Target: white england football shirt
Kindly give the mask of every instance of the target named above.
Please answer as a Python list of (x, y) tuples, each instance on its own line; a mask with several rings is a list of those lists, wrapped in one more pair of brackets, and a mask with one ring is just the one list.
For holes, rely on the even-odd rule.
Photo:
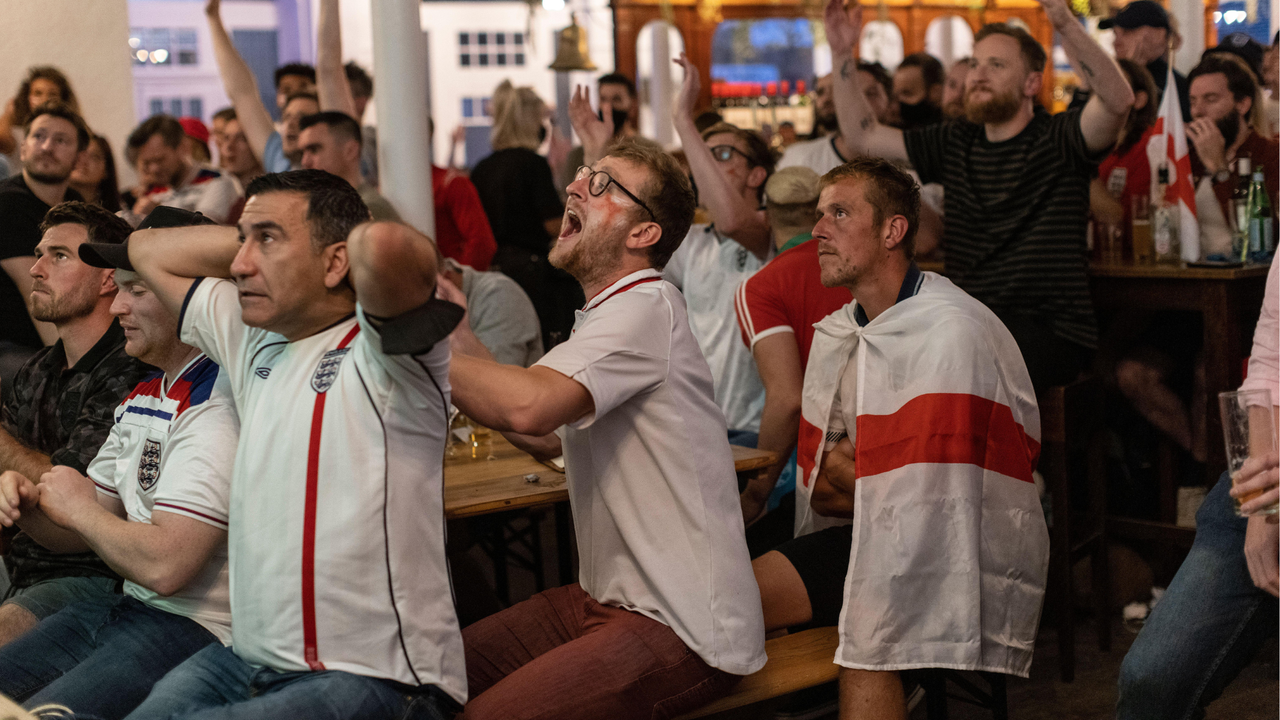
[[(100, 493), (122, 501), (129, 521), (150, 523), (154, 511), (176, 513), (226, 531), (233, 458), (239, 425), (227, 381), (213, 361), (202, 355), (191, 361), (167, 389), (163, 374), (158, 372), (142, 381), (115, 411), (115, 425), (86, 472)], [(227, 554), (225, 544), (219, 546), (201, 571), (180, 590), (166, 597), (127, 580), (123, 590), (143, 603), (196, 621), (225, 644), (231, 641), (231, 617), (228, 592)]]
[(572, 336), (537, 362), (580, 382), (592, 395), (595, 412), (560, 429), (580, 559), (579, 583), (598, 602), (631, 610), (666, 624), (709, 665), (740, 676), (754, 672), (765, 664), (763, 619), (759, 592), (748, 556), (733, 460), (722, 415), (713, 398), (711, 374), (690, 329), (683, 296), (654, 269), (626, 276), (590, 300), (577, 317)]
[(739, 243), (721, 236), (711, 225), (695, 224), (665, 267), (662, 276), (681, 290), (687, 303), (688, 322), (712, 374), (715, 398), (730, 429), (758, 432), (765, 399), (764, 388), (750, 350), (741, 342), (735, 307), (735, 294), (739, 286), (766, 264)]
[(447, 425), (449, 347), (443, 342), (421, 356), (383, 354), (380, 334), (360, 312), (297, 342), (242, 323), (236, 285), (224, 280), (198, 279), (188, 294), (180, 322), (182, 338), (217, 359), (229, 377), (242, 426), (232, 485), (229, 542), (234, 651), (246, 661), (281, 671), (338, 670), (415, 685), (435, 684), (461, 703), (466, 701), (465, 664), (445, 553), (442, 464)]

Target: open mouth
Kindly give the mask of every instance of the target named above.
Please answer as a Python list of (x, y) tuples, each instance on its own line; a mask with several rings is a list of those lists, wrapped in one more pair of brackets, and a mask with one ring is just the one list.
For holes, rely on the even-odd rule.
[(580, 232), (583, 226), (582, 221), (575, 211), (566, 208), (564, 219), (559, 237), (561, 239), (574, 235)]

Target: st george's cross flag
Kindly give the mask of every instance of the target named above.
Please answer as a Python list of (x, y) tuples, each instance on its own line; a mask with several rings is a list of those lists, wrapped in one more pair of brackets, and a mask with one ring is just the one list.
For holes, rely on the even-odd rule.
[[(1164, 93), (1157, 119), (1151, 131), (1147, 152), (1151, 172), (1153, 208), (1162, 201), (1176, 206), (1176, 219), (1182, 259), (1188, 262), (1200, 261), (1200, 237), (1187, 135), (1173, 73), (1173, 67), (1170, 63)], [(1169, 169), (1169, 181), (1163, 198), (1157, 197), (1158, 169), (1163, 166)]]
[[(856, 472), (851, 551), (835, 662), (846, 667), (879, 671), (934, 667), (998, 672), (1028, 677), (1048, 570), (1049, 538), (1033, 475), (1040, 451), (1040, 423), (1035, 393), (1019, 348), (1007, 329), (987, 307), (935, 273), (924, 273), (919, 293), (892, 306), (862, 327), (855, 321), (856, 300), (817, 324), (803, 387), (802, 416), (825, 437), (827, 450), (846, 432), (852, 442)], [(815, 483), (824, 449), (820, 447), (803, 482)]]

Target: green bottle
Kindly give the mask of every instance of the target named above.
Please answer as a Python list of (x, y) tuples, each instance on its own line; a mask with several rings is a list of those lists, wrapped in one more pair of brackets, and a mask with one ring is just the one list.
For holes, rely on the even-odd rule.
[(1268, 259), (1275, 249), (1274, 215), (1270, 204), (1261, 169), (1255, 169), (1252, 175), (1249, 191), (1248, 236), (1248, 251), (1249, 259), (1259, 262)]

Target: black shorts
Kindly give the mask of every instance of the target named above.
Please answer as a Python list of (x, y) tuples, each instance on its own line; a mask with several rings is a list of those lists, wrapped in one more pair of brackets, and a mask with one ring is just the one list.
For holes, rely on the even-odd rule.
[(844, 600), (844, 586), (849, 564), (851, 549), (852, 529), (849, 524), (826, 529), (796, 538), (775, 548), (789, 560), (800, 576), (805, 586), (812, 610), (812, 620), (806, 625), (791, 628), (792, 632), (814, 627), (824, 627), (837, 625)]

